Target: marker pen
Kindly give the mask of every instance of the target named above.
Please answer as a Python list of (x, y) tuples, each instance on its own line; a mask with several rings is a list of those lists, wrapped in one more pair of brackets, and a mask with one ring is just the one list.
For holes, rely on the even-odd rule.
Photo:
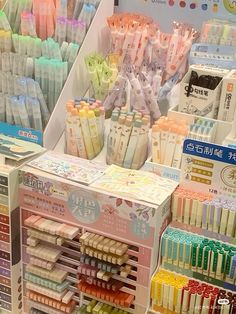
[(208, 214), (209, 210), (209, 202), (205, 201), (203, 204), (202, 209), (202, 229), (207, 229)]
[(79, 115), (79, 111), (76, 109), (75, 108), (72, 112), (72, 116), (74, 113), (75, 117), (74, 123), (74, 129), (77, 146), (79, 157), (86, 159), (87, 159), (87, 154), (85, 145), (82, 130), (81, 123)]
[(183, 126), (180, 126), (178, 130), (178, 135), (177, 137), (175, 149), (172, 163), (172, 167), (176, 168), (180, 168), (182, 159), (183, 144), (188, 132), (188, 128)]
[(115, 161), (117, 155), (120, 142), (122, 131), (122, 130), (124, 126), (125, 120), (127, 118), (120, 116), (119, 115), (117, 126), (115, 132), (113, 144), (112, 155), (111, 154), (112, 161)]
[(140, 119), (136, 119), (138, 120), (135, 120), (133, 128), (131, 134), (125, 157), (124, 160), (123, 166), (126, 168), (130, 168), (132, 164), (133, 160), (134, 153), (137, 146), (138, 139), (140, 132), (142, 124), (142, 120)]
[(221, 270), (224, 270), (225, 259), (224, 250), (223, 252), (222, 250), (218, 252), (218, 258), (216, 272), (216, 277), (214, 278), (221, 280), (223, 279), (223, 274), (222, 276), (223, 271)]
[(85, 144), (87, 156), (89, 160), (93, 159), (95, 156), (92, 142), (90, 136), (89, 126), (88, 124), (86, 111), (82, 109), (82, 110), (79, 111), (79, 115), (81, 123), (82, 132), (85, 143), (83, 144)]
[(193, 197), (192, 202), (192, 208), (190, 220), (190, 225), (194, 226), (196, 225), (196, 221), (198, 206), (198, 200), (194, 199), (194, 195)]
[(201, 227), (202, 223), (202, 219), (203, 203), (202, 203), (204, 200), (204, 198), (200, 199), (199, 198), (197, 212), (196, 227)]
[(117, 165), (122, 167), (123, 163), (126, 153), (131, 132), (132, 132), (132, 124), (133, 122), (131, 117), (127, 117), (124, 124), (124, 127), (123, 127), (120, 141), (117, 155), (116, 159), (116, 163)]
[(235, 220), (236, 214), (235, 216), (236, 212), (234, 207), (233, 209), (230, 209), (229, 212), (227, 225), (226, 232), (226, 236), (231, 237), (235, 236), (234, 235), (235, 229), (235, 224), (236, 224)]
[(169, 133), (168, 138), (166, 142), (166, 148), (168, 148), (168, 153), (166, 154), (165, 155), (163, 163), (168, 166), (172, 166), (173, 158), (175, 151), (177, 137), (178, 127), (177, 125), (172, 125), (174, 126), (170, 126), (169, 131)]
[(88, 122), (90, 133), (91, 140), (93, 145), (93, 149), (96, 157), (97, 154), (98, 155), (101, 150), (101, 148), (100, 143), (98, 130), (96, 120), (95, 114), (93, 110), (89, 110), (87, 113)]
[(161, 161), (161, 128), (157, 125), (153, 125), (152, 130), (152, 161), (156, 163), (160, 163)]
[(210, 277), (215, 278), (217, 268), (218, 260), (218, 251), (217, 249), (213, 249), (211, 256), (211, 259), (210, 274), (209, 273)]
[(185, 198), (184, 201), (184, 214), (183, 212), (184, 222), (185, 224), (189, 224), (189, 222), (191, 215), (191, 208), (192, 202), (190, 198)]
[(139, 169), (144, 163), (147, 157), (148, 151), (148, 138), (149, 126), (150, 120), (144, 117), (142, 119), (142, 126), (140, 131), (138, 140), (137, 144), (133, 158), (131, 169)]
[(211, 258), (211, 248), (207, 246), (204, 248), (203, 257), (203, 273), (204, 275), (208, 275), (209, 269)]
[(224, 207), (222, 208), (221, 219), (220, 228), (219, 233), (225, 235), (226, 233), (227, 224), (229, 212), (229, 209)]
[(196, 301), (195, 305), (194, 314), (200, 314), (202, 309), (202, 292), (198, 292), (196, 296)]
[(233, 263), (233, 259), (235, 255), (235, 253), (231, 252), (230, 251), (227, 255), (226, 259), (225, 272), (226, 275), (225, 280), (226, 282), (231, 283), (232, 283), (233, 285), (234, 281), (230, 276), (230, 272), (232, 268)]

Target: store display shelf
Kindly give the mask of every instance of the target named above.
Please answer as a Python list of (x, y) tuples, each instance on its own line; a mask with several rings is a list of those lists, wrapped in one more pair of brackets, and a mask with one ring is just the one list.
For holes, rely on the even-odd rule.
[(127, 308), (119, 306), (115, 304), (96, 297), (88, 294), (86, 293), (81, 292), (81, 295), (86, 297), (88, 298), (92, 298), (90, 299), (95, 300), (99, 302), (104, 303), (108, 305), (110, 305), (116, 308), (127, 312), (128, 313), (135, 314), (135, 309)]
[(43, 140), (44, 146), (48, 149), (53, 149), (60, 139), (64, 130), (65, 124), (66, 107), (65, 104), (69, 99), (73, 99), (81, 95), (85, 95), (90, 85), (84, 60), (85, 56), (94, 51), (100, 52), (105, 54), (109, 49), (108, 45), (109, 41), (109, 31), (106, 26), (107, 24), (106, 19), (113, 14), (114, 6), (113, 1), (107, 0), (101, 0), (95, 15), (74, 63), (66, 81), (60, 96), (55, 107), (48, 124), (44, 132)]
[(215, 139), (214, 143), (217, 144), (222, 145), (225, 139), (230, 133), (232, 129), (233, 123), (219, 120), (212, 119), (212, 118), (197, 116), (198, 115), (189, 114), (181, 112), (178, 111), (178, 106), (169, 109), (168, 113), (168, 117), (172, 119), (179, 120), (184, 120), (188, 122), (189, 123), (193, 123), (197, 117), (198, 118), (207, 119), (207, 120), (216, 122), (217, 124)]
[(214, 239), (231, 244), (236, 245), (236, 239), (235, 237), (231, 237), (214, 232), (190, 225), (182, 223), (175, 221), (170, 224), (170, 227), (182, 229), (182, 230), (196, 234)]
[(198, 280), (203, 281), (216, 286), (221, 287), (228, 290), (235, 291), (236, 291), (236, 285), (220, 280), (217, 279), (197, 272), (193, 272), (192, 270), (187, 269), (183, 269), (175, 265), (166, 262), (163, 264), (163, 268), (169, 270), (173, 272), (179, 273), (188, 277), (190, 277)]

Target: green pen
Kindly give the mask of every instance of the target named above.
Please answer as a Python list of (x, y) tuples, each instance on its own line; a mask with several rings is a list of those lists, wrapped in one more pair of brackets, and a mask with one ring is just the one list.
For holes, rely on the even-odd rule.
[(194, 243), (192, 247), (192, 258), (191, 263), (193, 272), (194, 271), (196, 271), (197, 261), (197, 256), (198, 244)]
[(221, 280), (223, 279), (222, 276), (222, 269), (224, 265), (224, 263), (225, 255), (223, 250), (220, 250), (218, 253), (218, 259), (217, 263), (216, 276), (217, 279)]
[(226, 264), (226, 256), (227, 256), (225, 252), (223, 255), (222, 265), (221, 266), (221, 270), (222, 278), (223, 278), (225, 274)]
[(207, 245), (204, 249), (203, 265), (203, 274), (208, 275), (209, 275), (209, 264), (210, 260), (211, 248), (208, 246)]
[(218, 251), (219, 250), (215, 249), (212, 251), (211, 260), (211, 264), (210, 275), (211, 277), (215, 277), (216, 270), (217, 268), (218, 255)]
[(232, 262), (234, 254), (233, 252), (229, 252), (227, 255), (226, 260), (226, 264), (225, 269), (226, 279), (225, 279), (227, 282), (227, 276), (229, 281), (229, 277), (231, 266), (232, 266)]
[(172, 254), (173, 248), (173, 242), (172, 237), (169, 237), (168, 240), (167, 249), (167, 253), (168, 263), (172, 264), (173, 262), (173, 258), (172, 256), (173, 252)]
[(202, 242), (202, 244), (200, 244), (198, 252), (198, 264), (197, 262), (198, 272), (201, 273), (202, 273), (202, 267), (203, 255), (203, 251), (205, 246)]

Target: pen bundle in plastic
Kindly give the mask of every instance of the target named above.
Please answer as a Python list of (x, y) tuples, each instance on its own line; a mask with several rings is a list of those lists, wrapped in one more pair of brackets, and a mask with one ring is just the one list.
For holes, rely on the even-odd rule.
[(132, 169), (140, 169), (146, 160), (148, 152), (148, 139), (150, 124), (150, 115), (142, 115), (142, 113), (136, 112), (128, 112), (126, 107), (122, 107), (121, 110), (117, 107), (113, 112), (111, 118), (110, 133), (109, 131), (107, 146), (107, 164), (114, 164), (125, 168)]
[(101, 151), (104, 145), (104, 131), (105, 113), (104, 109), (101, 105), (101, 102), (94, 99), (83, 99), (81, 100), (69, 101), (67, 104), (67, 111), (66, 122), (65, 139), (66, 143), (65, 152), (68, 154), (90, 160), (96, 157)]
[(61, 46), (54, 40), (51, 37), (44, 41), (43, 42), (40, 38), (36, 38), (28, 36), (24, 36), (16, 34), (12, 34), (13, 45), (15, 52), (23, 56), (26, 56), (34, 58), (44, 57), (50, 59), (56, 59), (60, 61), (68, 61), (69, 70), (71, 68), (75, 60), (79, 50), (79, 46), (77, 44), (73, 43), (68, 44), (67, 42), (63, 42)]
[(235, 284), (236, 274), (236, 247), (222, 242), (177, 229), (167, 227), (166, 231), (165, 231), (161, 240), (161, 250), (162, 264), (165, 269), (169, 265), (173, 265), (178, 268), (178, 272), (185, 272), (185, 270), (191, 270), (195, 277), (194, 273), (202, 274), (203, 276), (207, 276), (211, 278), (231, 284)]
[(1, 56), (0, 69), (1, 67), (1, 77), (3, 81), (5, 76), (8, 74), (23, 76), (33, 77), (33, 59), (29, 58), (26, 57), (28, 56), (23, 56), (16, 53), (2, 53)]
[(236, 24), (225, 20), (221, 20), (213, 19), (214, 20), (210, 20), (203, 24), (200, 40), (201, 43), (205, 43), (219, 45), (236, 46)]
[(61, 44), (65, 41), (70, 43), (71, 42), (78, 43), (76, 44), (81, 45), (85, 37), (86, 33), (86, 25), (83, 21), (71, 20), (67, 19), (63, 17), (58, 17), (56, 21), (55, 36), (54, 35), (55, 40)]
[(183, 75), (185, 73), (188, 55), (192, 45), (197, 36), (197, 32), (193, 28), (186, 24), (173, 22), (173, 33), (171, 34), (162, 33), (156, 24), (149, 18), (145, 16), (136, 14), (123, 13), (121, 14), (116, 14), (109, 18), (108, 19), (108, 24), (111, 31), (112, 45), (112, 51), (120, 55), (120, 64), (128, 56), (132, 64), (139, 68), (144, 62), (148, 64), (152, 62), (157, 62), (159, 67), (163, 68), (164, 71), (163, 76), (164, 80), (167, 80), (179, 72)]
[(30, 12), (32, 8), (32, 0), (14, 0), (10, 1), (7, 1), (6, 7), (4, 9), (13, 32), (18, 33), (19, 33), (20, 29), (21, 20), (21, 16), (22, 12), (27, 11), (25, 12)]
[[(234, 313), (236, 306), (236, 294), (231, 291), (219, 288), (215, 286), (177, 274), (160, 268), (152, 280), (151, 290), (152, 308), (157, 311), (165, 309), (171, 311), (168, 313), (177, 313), (200, 314), (198, 313), (207, 314), (214, 314), (223, 313), (227, 314)], [(222, 299), (222, 302), (218, 301)], [(229, 302), (223, 302), (225, 300)]]
[(9, 75), (7, 82), (7, 90), (4, 90), (3, 85), (1, 87), (3, 93), (0, 94), (0, 121), (9, 123), (28, 128), (33, 128), (42, 131), (46, 125), (49, 119), (49, 113), (41, 90), (39, 84), (32, 79), (28, 78)]
[(177, 121), (170, 119), (166, 117), (161, 117), (152, 127), (152, 160), (153, 162), (176, 168), (180, 168), (182, 159), (182, 152), (184, 140), (186, 139), (188, 132), (188, 126), (185, 120)]
[(106, 110), (112, 110), (116, 107), (121, 107), (123, 103), (122, 101), (123, 97), (122, 93), (126, 87), (126, 91), (127, 103), (131, 110), (141, 111), (151, 116), (152, 122), (158, 119), (161, 115), (161, 114), (157, 100), (157, 96), (159, 92), (161, 83), (161, 71), (154, 66), (150, 69), (143, 69), (139, 72), (137, 74), (132, 66), (127, 64), (123, 66), (122, 71), (118, 75), (116, 81), (112, 90), (108, 94), (104, 102), (104, 106)]
[(36, 30), (35, 16), (30, 12), (23, 11), (21, 14), (21, 34), (25, 36), (28, 36), (37, 37)]
[(76, 43), (79, 45), (81, 45), (86, 34), (86, 32), (96, 12), (96, 7), (100, 1), (78, 0), (74, 2), (74, 7), (69, 10), (74, 12), (70, 15), (68, 10), (70, 1), (64, 0), (59, 0), (57, 8), (57, 14), (55, 33), (55, 39), (61, 44), (65, 41), (69, 43), (72, 42)]
[[(86, 9), (83, 9), (84, 5), (84, 4), (93, 5), (95, 7), (99, 6), (100, 0), (75, 0), (74, 2), (74, 6), (72, 8), (72, 15), (73, 19), (77, 19), (78, 20), (81, 14), (82, 10), (84, 10)], [(70, 0), (69, 2), (68, 0), (68, 6), (69, 4)]]
[(44, 95), (48, 107), (51, 114), (57, 101), (60, 95), (62, 89), (67, 77), (68, 73), (68, 63), (60, 61), (56, 59), (48, 59), (43, 57), (39, 57), (41, 58), (35, 59), (35, 67), (34, 71), (35, 75), (35, 79), (40, 85)]
[[(116, 64), (112, 62), (112, 58), (107, 57), (109, 58), (106, 59), (101, 55), (97, 53), (93, 53), (85, 57), (85, 62), (89, 75), (93, 90), (94, 96), (99, 99), (104, 100), (108, 93), (113, 87), (117, 77), (118, 71)], [(119, 89), (119, 87), (116, 88)]]
[(55, 25), (54, 23), (56, 15), (56, 10), (55, 5), (53, 0), (33, 0), (33, 5), (32, 9), (35, 19), (36, 30), (37, 36), (43, 40), (44, 40), (50, 37), (53, 37), (55, 29)]
[(215, 197), (214, 199), (212, 196), (201, 193), (197, 193), (187, 189), (179, 188), (174, 192), (172, 199), (172, 220), (175, 221), (207, 230), (218, 234), (223, 235), (230, 237), (236, 237), (235, 230), (236, 232), (236, 202), (223, 197), (221, 198)]

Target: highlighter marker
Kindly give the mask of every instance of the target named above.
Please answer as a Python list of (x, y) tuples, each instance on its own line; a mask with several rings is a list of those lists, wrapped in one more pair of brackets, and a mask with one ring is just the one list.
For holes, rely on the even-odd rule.
[(96, 117), (94, 112), (93, 110), (89, 110), (87, 113), (88, 122), (90, 134), (91, 139), (95, 156), (98, 155), (101, 150), (100, 142), (99, 138), (99, 134), (96, 121)]
[(222, 208), (221, 220), (219, 233), (223, 235), (227, 234), (226, 233), (227, 224), (229, 211), (228, 208)]
[(81, 123), (82, 132), (84, 140), (85, 140), (85, 144), (87, 156), (89, 160), (93, 159), (95, 156), (95, 155), (92, 142), (90, 136), (89, 126), (88, 124), (86, 111), (82, 109), (82, 110), (79, 111), (79, 115)]

